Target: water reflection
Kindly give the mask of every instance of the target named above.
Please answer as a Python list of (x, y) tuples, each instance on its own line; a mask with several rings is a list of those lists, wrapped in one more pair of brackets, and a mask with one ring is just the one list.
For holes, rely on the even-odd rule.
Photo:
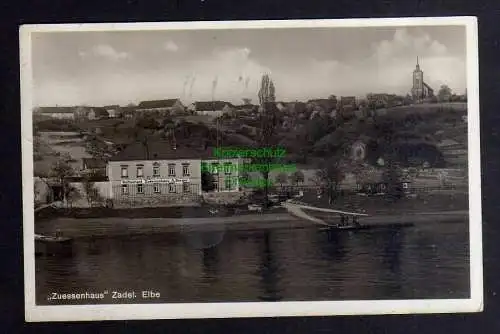
[(277, 259), (272, 246), (272, 234), (271, 230), (265, 230), (263, 233), (262, 243), (260, 247), (260, 257), (261, 263), (259, 271), (262, 286), (264, 294), (258, 297), (264, 301), (276, 301), (281, 299), (280, 292), (278, 285), (279, 265), (278, 267)]
[(92, 240), (75, 240), (73, 257), (36, 257), (37, 302), (44, 304), (48, 291), (66, 292), (88, 290), (118, 289), (129, 290), (151, 289), (161, 291), (161, 302), (193, 302), (311, 300), (442, 298), (467, 298), (469, 294), (468, 240), (467, 227), (456, 224), (444, 224), (431, 228), (382, 229), (363, 231), (342, 231), (320, 230), (316, 227), (301, 229), (269, 229), (249, 231), (194, 231), (147, 236), (105, 238)]

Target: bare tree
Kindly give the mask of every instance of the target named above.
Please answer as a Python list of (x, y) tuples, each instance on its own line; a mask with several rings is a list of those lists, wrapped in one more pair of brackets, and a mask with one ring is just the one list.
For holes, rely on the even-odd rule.
[(333, 203), (338, 194), (340, 183), (344, 180), (345, 176), (344, 168), (344, 164), (341, 158), (334, 156), (326, 161), (321, 169), (318, 171), (317, 176), (322, 182), (327, 191), (329, 200), (329, 204)]
[(288, 178), (287, 174), (282, 172), (283, 173), (278, 174), (276, 177), (275, 181), (279, 184), (280, 184), (280, 187), (284, 187), (282, 186), (287, 183), (288, 179)]
[(69, 162), (63, 159), (60, 159), (54, 163), (50, 172), (50, 176), (51, 176), (57, 179), (62, 189), (63, 202), (66, 202), (67, 188), (69, 188), (69, 185), (67, 181), (67, 177), (74, 175), (74, 171)]

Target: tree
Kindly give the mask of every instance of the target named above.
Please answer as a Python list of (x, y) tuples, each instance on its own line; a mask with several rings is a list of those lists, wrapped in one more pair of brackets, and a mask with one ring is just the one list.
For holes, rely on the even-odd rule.
[(389, 200), (396, 200), (401, 199), (403, 195), (402, 182), (401, 184), (402, 178), (402, 172), (400, 167), (393, 156), (389, 156), (386, 162), (382, 176), (382, 180), (386, 185), (386, 194)]
[(441, 86), (438, 92), (438, 100), (441, 102), (446, 102), (450, 101), (452, 94), (452, 92), (450, 88), (446, 85), (441, 85)]
[(326, 161), (321, 169), (317, 173), (317, 177), (320, 179), (327, 190), (329, 199), (329, 203), (332, 204), (336, 197), (338, 193), (338, 189), (340, 184), (345, 178), (344, 169), (344, 164), (340, 156), (334, 156)]
[(60, 159), (54, 163), (51, 170), (50, 175), (58, 180), (60, 186), (62, 190), (63, 202), (65, 202), (67, 198), (66, 197), (68, 193), (66, 189), (69, 189), (69, 185), (67, 181), (68, 177), (73, 175), (74, 171), (69, 162), (63, 159)]
[(296, 171), (292, 174), (291, 174), (289, 178), (291, 183), (292, 184), (296, 186), (300, 183), (304, 182), (304, 174), (300, 171)]
[(287, 183), (288, 179), (288, 177), (286, 173), (282, 172), (277, 175), (275, 179), (276, 183), (280, 184), (280, 187), (283, 187), (283, 184)]
[[(260, 120), (261, 125), (259, 143), (260, 147), (268, 148), (272, 144), (278, 123), (276, 106), (275, 105), (275, 88), (273, 83), (268, 74), (262, 76), (261, 86), (258, 94), (261, 107)], [(273, 160), (272, 156), (255, 159), (258, 163), (268, 166), (262, 172), (264, 179), (264, 185), (265, 207), (269, 204), (268, 196), (269, 188), (269, 166)]]
[(75, 202), (82, 198), (80, 191), (75, 187), (71, 185), (68, 184), (65, 188), (65, 195), (66, 201), (71, 209), (74, 203)]
[(112, 153), (109, 146), (104, 142), (94, 137), (86, 142), (86, 152), (92, 156), (92, 157), (97, 159), (104, 160), (109, 156), (112, 154)]
[(144, 129), (153, 131), (158, 129), (158, 127), (159, 127), (157, 122), (154, 118), (149, 116), (139, 118), (136, 122), (136, 127), (138, 127)]

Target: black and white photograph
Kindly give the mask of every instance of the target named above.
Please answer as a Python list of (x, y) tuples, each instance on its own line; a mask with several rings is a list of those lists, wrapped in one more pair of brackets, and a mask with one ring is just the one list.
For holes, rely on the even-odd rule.
[(26, 320), (31, 322), (112, 320), (482, 312), (483, 308), (482, 238), (477, 23), (473, 17), (421, 18), (90, 24), (55, 24), (25, 25), (20, 28), (23, 180), (23, 217)]

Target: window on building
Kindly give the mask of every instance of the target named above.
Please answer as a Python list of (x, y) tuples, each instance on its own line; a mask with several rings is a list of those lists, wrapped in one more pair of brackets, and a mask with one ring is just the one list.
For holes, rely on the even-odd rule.
[(172, 183), (171, 183), (168, 185), (169, 193), (176, 193), (176, 185)]
[(232, 167), (232, 163), (225, 163), (224, 166), (224, 170), (225, 174), (229, 175), (230, 174), (231, 174)]
[(128, 178), (128, 166), (121, 166), (121, 177), (124, 178)]
[(159, 177), (160, 175), (160, 167), (158, 163), (155, 163), (153, 166), (153, 177)]
[(217, 163), (213, 163), (212, 166), (212, 173), (217, 175), (219, 172), (219, 164)]
[(403, 183), (403, 187), (404, 189), (408, 189), (408, 183), (404, 182), (406, 183)]
[(140, 184), (137, 184), (137, 193), (139, 194), (143, 194), (144, 192), (144, 187), (142, 183), (138, 183)]
[(185, 193), (189, 193), (190, 191), (190, 183), (186, 182), (184, 182), (183, 185), (183, 192)]
[(144, 175), (143, 171), (144, 172), (143, 168), (144, 169), (143, 165), (138, 165), (137, 167), (137, 171), (136, 175), (138, 178), (142, 178)]
[(225, 181), (225, 188), (228, 190), (232, 190), (233, 185), (232, 180), (231, 178), (226, 178)]
[(156, 183), (153, 185), (153, 189), (154, 193), (160, 193), (160, 184)]
[(182, 175), (185, 176), (190, 176), (190, 167), (189, 169), (190, 165), (187, 163), (183, 164), (182, 165), (182, 172), (183, 170)]
[(219, 191), (219, 185), (217, 181), (214, 181), (213, 185), (214, 183), (214, 191)]
[(122, 185), (121, 186), (121, 193), (124, 195), (129, 193), (128, 189), (128, 185), (124, 184)]
[(168, 167), (168, 176), (176, 176), (175, 169), (175, 164), (169, 164)]

